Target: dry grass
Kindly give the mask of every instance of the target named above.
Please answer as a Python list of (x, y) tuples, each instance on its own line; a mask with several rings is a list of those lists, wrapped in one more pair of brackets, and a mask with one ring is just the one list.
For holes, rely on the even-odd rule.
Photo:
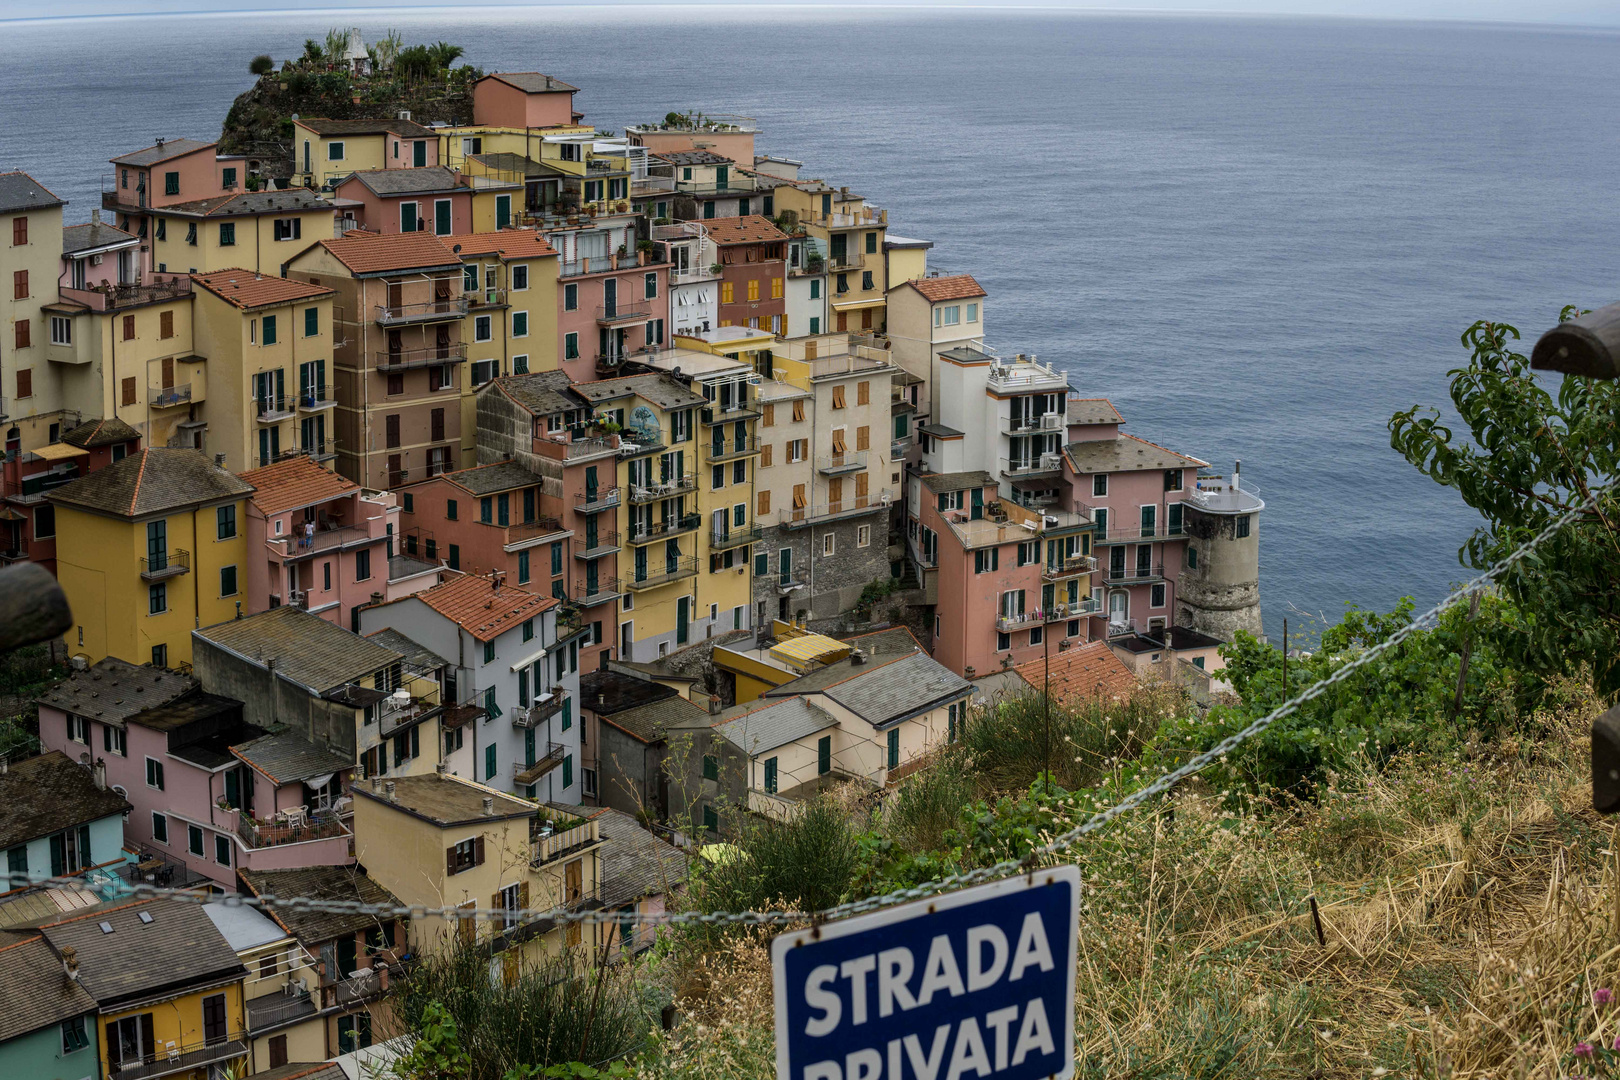
[[(1083, 1077), (1384, 1076), (1496, 1078), (1620, 1075), (1620, 1053), (1608, 1049), (1577, 1058), (1577, 1043), (1612, 1048), (1620, 1031), (1620, 934), (1617, 930), (1612, 826), (1590, 812), (1587, 728), (1598, 706), (1589, 694), (1571, 691), (1559, 711), (1534, 718), (1535, 737), (1341, 775), (1318, 805), (1235, 809), (1219, 792), (1188, 788), (1170, 805), (1123, 820), (1073, 852), (1089, 884), (1081, 927), (1077, 1003)], [(768, 1075), (772, 1053), (768, 939), (760, 935), (699, 957), (681, 956), (684, 1008), (693, 1018), (668, 1044), (657, 1073), (716, 1079)], [(1615, 988), (1614, 1003), (1594, 1003), (1597, 988)], [(1322, 939), (1309, 905), (1316, 898)]]

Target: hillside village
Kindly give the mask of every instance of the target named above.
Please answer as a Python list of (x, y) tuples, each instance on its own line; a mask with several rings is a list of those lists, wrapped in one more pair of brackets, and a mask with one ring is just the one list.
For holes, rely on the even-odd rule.
[[(474, 949), (500, 978), (564, 956), (610, 965), (658, 947), (653, 916), (684, 904), (694, 867), (753, 821), (795, 822), (828, 793), (879, 805), (962, 741), (971, 717), (1037, 690), (1075, 709), (1128, 700), (1143, 686), (1194, 711), (1231, 692), (1220, 647), (1260, 628), (1258, 549), (1262, 501), (1239, 474), (1129, 432), (1122, 412), (1061, 362), (985, 346), (996, 299), (972, 276), (931, 271), (932, 240), (907, 236), (878, 201), (793, 158), (748, 116), (673, 112), (613, 135), (596, 131), (558, 75), (508, 71), (458, 78), (470, 116), (292, 116), (277, 159), (180, 133), (111, 159), (99, 207), (71, 208), (25, 168), (1, 173), (0, 296), (0, 563), (36, 563), (57, 577), (73, 609), (65, 677), (38, 693), (38, 751), (0, 767), (0, 835), (12, 889), (0, 894), (0, 988), (0, 1003), (0, 1074), (19, 1076), (336, 1078), (336, 1061), (399, 1033), (394, 992), (431, 958)], [(225, 905), (227, 897), (314, 897), (391, 908), (453, 904), (507, 912), (488, 921), (377, 917)], [(362, 44), (307, 75), (378, 63)], [(186, 890), (211, 904), (134, 897), (138, 885)], [(597, 912), (585, 922), (530, 918), (533, 911)]]

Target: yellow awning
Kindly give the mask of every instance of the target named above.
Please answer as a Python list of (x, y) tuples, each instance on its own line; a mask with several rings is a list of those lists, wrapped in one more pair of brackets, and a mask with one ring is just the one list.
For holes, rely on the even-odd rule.
[(808, 633), (783, 640), (769, 650), (771, 655), (784, 663), (797, 668), (804, 668), (816, 663), (829, 663), (847, 656), (852, 649), (848, 644), (823, 635)]
[(87, 451), (71, 445), (62, 443), (44, 445), (33, 452), (39, 457), (46, 460), (62, 460), (84, 456), (89, 456)]
[(834, 310), (843, 311), (848, 311), (880, 307), (886, 305), (886, 298), (880, 298), (872, 300), (843, 302), (833, 301), (832, 306)]

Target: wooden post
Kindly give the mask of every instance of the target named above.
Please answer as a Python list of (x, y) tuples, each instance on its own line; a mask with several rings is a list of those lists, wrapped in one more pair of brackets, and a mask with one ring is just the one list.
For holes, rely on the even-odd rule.
[(1460, 667), (1453, 709), (1454, 717), (1460, 715), (1462, 707), (1470, 657), (1474, 623), (1478, 613), (1480, 598), (1479, 591), (1471, 594), (1468, 621), (1465, 627), (1460, 652)]
[(1308, 899), (1316, 935), (1320, 946), (1325, 948), (1325, 934), (1320, 916), (1317, 900), (1313, 892)]

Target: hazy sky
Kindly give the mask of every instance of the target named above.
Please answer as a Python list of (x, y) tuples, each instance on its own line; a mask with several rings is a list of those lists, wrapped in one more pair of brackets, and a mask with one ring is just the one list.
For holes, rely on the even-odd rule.
[[(877, 6), (965, 7), (983, 9), (1053, 8), (1134, 12), (1153, 11), (1317, 15), (1321, 16), (1554, 23), (1611, 27), (1620, 25), (1620, 0), (1109, 0), (1082, 2), (1047, 0), (884, 0), (879, 4), (861, 4), (862, 9)], [(62, 0), (43, 6), (35, 0), (0, 0), (0, 20), (40, 18), (42, 9), (57, 19), (89, 16), (253, 11), (391, 9), (566, 6), (537, 4), (529, 0), (484, 0), (476, 4), (412, 4), (391, 0), (351, 0), (345, 4), (321, 0)], [(709, 0), (709, 4), (777, 4), (787, 0)], [(823, 0), (794, 0), (789, 6), (847, 6)], [(644, 3), (648, 0), (594, 0), (593, 6)], [(661, 0), (676, 6), (697, 6), (678, 0)]]

